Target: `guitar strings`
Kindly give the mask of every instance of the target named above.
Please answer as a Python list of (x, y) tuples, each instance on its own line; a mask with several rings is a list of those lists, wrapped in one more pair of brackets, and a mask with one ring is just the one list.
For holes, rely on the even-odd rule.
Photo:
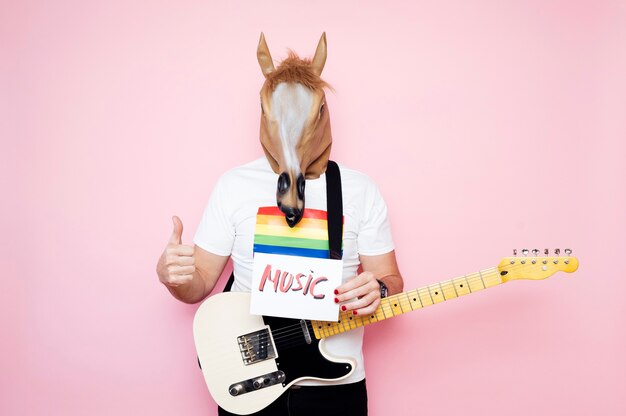
[[(428, 296), (424, 298), (433, 297), (429, 290), (434, 286), (439, 287), (442, 293), (444, 300), (449, 300), (453, 298), (446, 298), (443, 285), (450, 283), (454, 284), (453, 280), (463, 279), (468, 280), (468, 284), (480, 281), (484, 281), (485, 277), (489, 279), (489, 276), (481, 276), (480, 273), (488, 274), (492, 273), (497, 268), (493, 268), (483, 270), (479, 273), (475, 273), (465, 276), (453, 279), (413, 290), (419, 295), (427, 294)], [(408, 291), (394, 295), (387, 298), (387, 302), (382, 302), (379, 307), (383, 313), (384, 318), (372, 322), (370, 316), (376, 316), (376, 312), (366, 315), (362, 315), (357, 318), (362, 320), (366, 319), (370, 320), (367, 324), (386, 319), (397, 315), (393, 313), (393, 307), (391, 307), (390, 302), (397, 298), (402, 310), (403, 299), (400, 297), (405, 296), (408, 298), (411, 291)], [(301, 327), (300, 323), (280, 328), (272, 332), (274, 340), (280, 340), (283, 336), (288, 335), (294, 331), (299, 332), (301, 331)], [(339, 324), (345, 330), (356, 329), (351, 327), (346, 328), (345, 325), (349, 324), (348, 320), (352, 320), (350, 316), (346, 316), (347, 319), (342, 320), (341, 323), (337, 322), (332, 322), (331, 325), (335, 325)], [(411, 310), (415, 310), (409, 299), (403, 301), (408, 302)], [(420, 309), (431, 304), (423, 305), (420, 299), (420, 306), (418, 309)], [(484, 283), (480, 290), (488, 287)], [(384, 312), (389, 312), (391, 316), (389, 316)], [(501, 284), (501, 279), (499, 279), (498, 284)], [(454, 297), (459, 297), (463, 295), (458, 295)], [(312, 325), (315, 321), (310, 321)], [(356, 327), (363, 326), (357, 324)], [(403, 313), (411, 311), (402, 311)], [(321, 329), (323, 332), (323, 326)]]
[[(477, 291), (503, 283), (496, 267), (484, 270), (461, 277), (452, 279), (395, 295), (389, 297), (387, 302), (382, 304), (379, 312), (365, 316), (361, 315), (359, 320), (350, 323), (346, 318), (352, 321), (352, 317), (348, 317), (344, 316), (344, 320), (341, 323), (333, 325), (333, 328), (319, 328), (324, 335), (329, 336), (336, 335), (336, 327), (339, 327), (339, 333), (382, 320), (399, 315), (396, 308), (399, 304), (401, 314), (408, 312), (448, 300), (456, 298), (472, 292), (472, 288), (480, 281), (482, 287), (475, 287), (473, 291)], [(459, 294), (456, 285), (459, 284), (459, 289), (463, 287), (462, 281), (464, 280), (468, 283), (467, 292)], [(510, 271), (514, 271), (519, 268), (527, 267), (522, 264), (508, 267)], [(436, 302), (434, 298), (440, 290), (443, 298)], [(431, 303), (422, 302), (422, 299), (426, 299), (431, 298)], [(417, 298), (421, 306), (414, 307)], [(396, 301), (393, 309), (389, 304), (394, 301)], [(450, 290), (450, 285), (454, 291), (454, 295)], [(381, 311), (384, 317), (379, 317)], [(411, 302), (411, 297), (413, 297), (413, 302)], [(497, 281), (493, 282), (496, 277)]]
[[(331, 322), (330, 326), (338, 326), (342, 329), (339, 333), (346, 332), (359, 327), (374, 323), (399, 315), (395, 313), (390, 301), (397, 300), (400, 305), (401, 310), (401, 314), (436, 304), (432, 298), (431, 289), (439, 287), (442, 293), (443, 300), (438, 303), (488, 288), (503, 283), (502, 279), (497, 272), (497, 266), (466, 275), (397, 294), (386, 298), (387, 302), (382, 303), (379, 307), (385, 318), (372, 320), (371, 316), (378, 318), (376, 313), (358, 316), (361, 320), (360, 326), (355, 319), (355, 327), (351, 326), (348, 320), (344, 319), (339, 322)], [(254, 347), (258, 348), (260, 344), (269, 345), (271, 336), (278, 349), (279, 344), (283, 349), (306, 343), (300, 322), (277, 329), (266, 336), (266, 340), (253, 340), (250, 344)], [(456, 296), (450, 298), (446, 298), (443, 286), (452, 283), (453, 288), (456, 280), (464, 279), (468, 284), (469, 291), (460, 295), (455, 291)], [(418, 298), (423, 294), (425, 299), (431, 298), (432, 303), (424, 305), (420, 298), (420, 307), (414, 308), (409, 298), (409, 292), (417, 292)], [(529, 267), (526, 265), (521, 264), (509, 266), (509, 271)], [(497, 283), (487, 286), (484, 278), (493, 280), (494, 276), (498, 278)], [(479, 282), (483, 283), (481, 288), (471, 290), (472, 284), (476, 284)], [(323, 322), (321, 321), (308, 321), (307, 329), (311, 329), (315, 322)], [(402, 307), (403, 301), (408, 304), (411, 310), (404, 310)], [(321, 337), (324, 338), (337, 334), (331, 333), (330, 335)], [(407, 300), (400, 299), (407, 296)], [(319, 330), (323, 333), (324, 329)]]
[[(389, 301), (393, 301), (396, 297), (403, 313), (410, 312), (402, 310), (402, 305), (403, 301), (407, 303), (411, 310), (415, 310), (409, 299), (405, 300), (400, 298), (404, 296), (408, 298), (411, 291), (407, 291), (387, 298), (387, 302), (381, 303), (380, 308), (383, 313), (384, 318), (372, 321), (371, 316), (376, 317), (377, 314), (365, 316), (362, 315), (359, 317), (362, 321), (367, 320), (364, 324), (359, 325), (355, 319), (355, 327), (350, 326), (349, 320), (353, 317), (346, 316), (341, 322), (332, 322), (331, 325), (334, 326), (338, 325), (345, 332), (352, 329), (392, 317), (397, 315), (393, 311)], [(484, 278), (491, 279), (496, 276), (489, 276), (497, 269), (495, 268), (486, 269), (479, 272), (420, 288), (414, 290), (419, 295), (423, 295), (428, 294), (428, 297), (424, 297), (425, 299), (432, 298), (431, 289), (436, 289), (441, 290), (444, 300), (454, 299), (452, 298), (446, 298), (443, 286), (449, 283), (454, 284), (454, 280), (462, 279), (467, 281), (468, 285), (475, 284), (481, 280), (483, 286), (479, 290), (486, 288)], [(303, 338), (301, 324), (297, 323), (280, 328), (272, 332), (272, 337), (277, 344), (286, 338), (288, 339), (296, 336), (298, 339)], [(267, 341), (253, 341), (252, 345), (257, 346), (262, 342), (267, 343)], [(417, 309), (420, 309), (431, 304), (423, 305), (420, 299), (421, 306)], [(501, 281), (498, 275), (498, 285)], [(463, 296), (457, 294), (455, 297)], [(482, 272), (486, 276), (481, 276)], [(313, 326), (313, 321), (309, 321)]]

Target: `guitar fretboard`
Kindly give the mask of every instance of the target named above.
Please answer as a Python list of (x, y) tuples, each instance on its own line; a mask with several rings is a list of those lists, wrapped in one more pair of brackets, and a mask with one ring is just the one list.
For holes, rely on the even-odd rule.
[(353, 315), (351, 311), (340, 313), (338, 322), (313, 321), (311, 322), (316, 338), (321, 339), (349, 331), (353, 329), (390, 318), (465, 295), (498, 285), (503, 282), (497, 268), (495, 267), (471, 274), (390, 296), (381, 300), (379, 307), (372, 313), (364, 316)]

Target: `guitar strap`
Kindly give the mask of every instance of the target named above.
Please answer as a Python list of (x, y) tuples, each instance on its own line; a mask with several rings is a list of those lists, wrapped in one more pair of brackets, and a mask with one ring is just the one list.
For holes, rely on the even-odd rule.
[(327, 208), (327, 220), (329, 248), (329, 258), (338, 260), (342, 258), (343, 213), (342, 194), (342, 190), (340, 172), (338, 165), (333, 161), (329, 160), (326, 172)]
[[(327, 165), (326, 176), (327, 210), (327, 221), (329, 249), (329, 259), (342, 259), (343, 216), (342, 189), (340, 171), (336, 162), (329, 160)], [(231, 291), (232, 286), (234, 282), (234, 273), (233, 271), (223, 291), (227, 292)]]

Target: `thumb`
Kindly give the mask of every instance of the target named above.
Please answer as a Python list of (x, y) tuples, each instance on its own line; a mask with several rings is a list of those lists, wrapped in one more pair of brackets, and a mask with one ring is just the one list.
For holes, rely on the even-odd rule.
[(182, 238), (183, 226), (182, 222), (179, 217), (175, 216), (172, 217), (173, 225), (173, 231), (170, 237), (169, 242), (172, 244), (181, 244), (182, 242)]

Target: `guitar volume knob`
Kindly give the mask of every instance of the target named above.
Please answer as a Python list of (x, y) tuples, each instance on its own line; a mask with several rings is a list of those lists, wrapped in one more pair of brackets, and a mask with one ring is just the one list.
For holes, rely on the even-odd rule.
[(253, 381), (253, 385), (254, 389), (259, 389), (265, 385), (266, 384), (264, 377), (259, 377)]
[(231, 386), (229, 390), (230, 395), (232, 396), (236, 396), (240, 394), (243, 390), (243, 386), (240, 384), (236, 384), (232, 386)]

